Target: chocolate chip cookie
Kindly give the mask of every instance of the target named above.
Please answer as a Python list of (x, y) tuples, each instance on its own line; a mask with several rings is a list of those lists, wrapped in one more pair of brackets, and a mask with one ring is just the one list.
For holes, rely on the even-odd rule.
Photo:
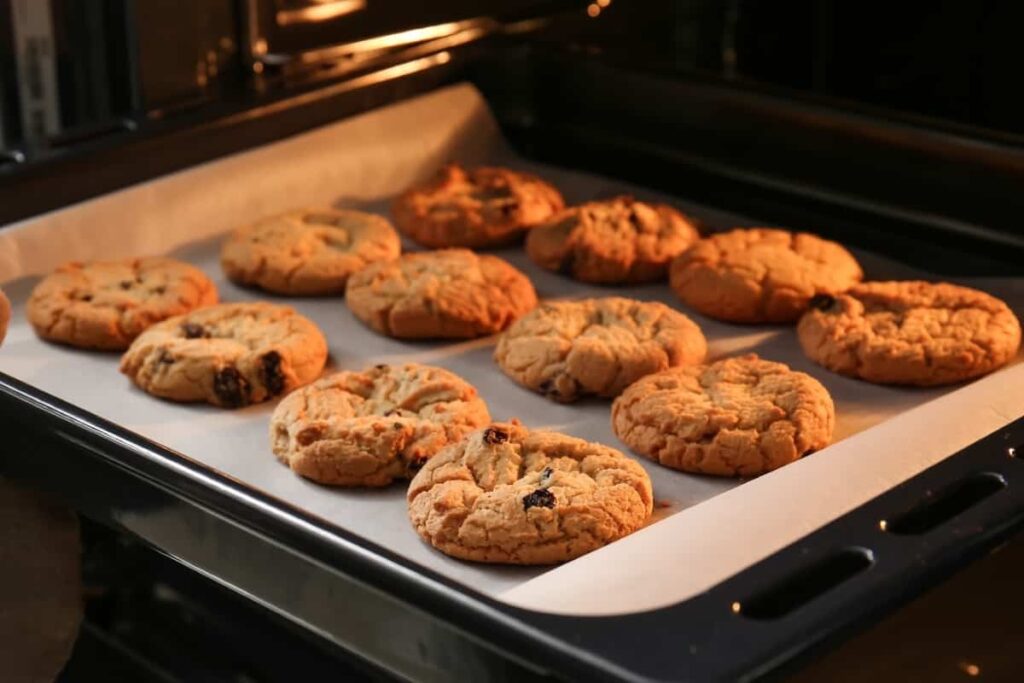
[(410, 189), (397, 198), (392, 207), (393, 218), (399, 230), (423, 245), (431, 248), (460, 247), (478, 248), (499, 246), (513, 242), (526, 231), (549, 218), (564, 207), (564, 201), (557, 189), (536, 176), (503, 168), (481, 167), (467, 170), (456, 163), (442, 167), (428, 182)]
[(179, 402), (207, 402), (224, 408), (237, 408), (284, 394), (315, 379), (322, 372), (327, 356), (327, 343), (315, 324), (289, 307), (262, 303), (232, 303), (208, 307), (166, 320), (151, 327), (136, 339), (121, 359), (120, 370), (142, 389), (155, 396)]
[(326, 377), (287, 396), (275, 409), (270, 426), (273, 453), (298, 474), (325, 485), (384, 487), (394, 480), (411, 478), (426, 462), (446, 445), (457, 442), (470, 432), (491, 422), (488, 410), (475, 388), (453, 373), (441, 368), (409, 363), (401, 366), (378, 365), (361, 372), (342, 372)]
[(653, 501), (651, 481), (642, 467), (615, 449), (551, 431), (531, 431), (516, 422), (493, 424), (474, 433), (431, 458), (411, 482), (408, 494), (410, 521), (420, 536), (440, 551), (461, 559), (492, 563), (523, 564), (550, 564), (570, 560), (610, 543), (639, 529), (651, 516)]
[(707, 350), (707, 343), (699, 327), (684, 315), (659, 302), (645, 302), (617, 297), (544, 303), (513, 324), (500, 338), (493, 357), (505, 373), (516, 381), (557, 401), (571, 402), (585, 395), (613, 398), (642, 376), (671, 367), (704, 362)]
[(217, 291), (212, 281), (200, 270), (188, 264), (170, 258), (150, 257), (111, 262), (67, 263), (39, 282), (31, 294), (26, 306), (27, 317), (37, 334), (42, 338), (82, 348), (109, 350), (123, 350), (146, 328), (170, 317), (216, 303)]
[(684, 302), (701, 313), (725, 321), (741, 323), (786, 323), (795, 321), (806, 309), (812, 297), (821, 294), (833, 295), (844, 291), (863, 279), (862, 270), (853, 256), (840, 245), (807, 233), (793, 233), (780, 229), (752, 228), (734, 230), (702, 239), (675, 260), (670, 267), (671, 287)]
[(398, 338), (470, 338), (496, 333), (534, 307), (537, 301), (533, 286), (525, 275), (502, 259), (489, 255), (478, 255), (464, 248), (406, 254), (395, 260), (371, 264), (351, 277), (346, 292), (346, 302), (356, 317), (380, 333)]
[(1017, 318), (1004, 302), (981, 291), (951, 284), (916, 281), (863, 283), (838, 296), (819, 296), (812, 301), (811, 308), (799, 321), (798, 335), (802, 348), (808, 357), (834, 372), (876, 383), (930, 386), (953, 383), (981, 376), (1003, 366), (1016, 356), (1021, 340), (1021, 327)]
[(288, 295), (323, 295), (343, 292), (349, 276), (368, 263), (396, 258), (401, 252), (399, 237), (388, 221), (380, 216), (359, 211), (328, 208), (317, 208), (286, 213), (237, 229), (222, 246), (221, 263), (226, 276), (239, 284), (256, 286), (272, 292)]
[(547, 270), (566, 273), (580, 281), (602, 284), (641, 283), (666, 279), (669, 263), (699, 238), (695, 225), (680, 212), (667, 205), (643, 203), (625, 195), (608, 200), (589, 202), (564, 211), (528, 232), (525, 249), (532, 260)]
[(831, 442), (835, 419), (833, 400), (825, 388), (811, 376), (792, 370), (784, 364), (763, 360), (754, 355), (724, 359), (708, 365), (674, 368), (644, 377), (624, 391), (612, 405), (612, 426), (617, 436), (635, 452), (668, 467), (694, 473), (728, 476), (750, 476), (762, 474), (792, 462), (810, 452), (824, 448)]

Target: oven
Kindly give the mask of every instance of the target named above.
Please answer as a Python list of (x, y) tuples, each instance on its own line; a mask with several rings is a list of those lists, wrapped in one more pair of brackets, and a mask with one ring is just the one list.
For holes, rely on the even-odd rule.
[[(1020, 98), (1012, 86), (1015, 8), (941, 2), (928, 11), (827, 2), (797, 3), (789, 14), (757, 0), (533, 1), (432, 3), (310, 0), (35, 2), (0, 1), (1, 36), (0, 265), (4, 288), (21, 293), (63, 250), (175, 249), (206, 258), (191, 242), (215, 239), (246, 211), (258, 214), (331, 193), (383, 212), (398, 183), (451, 158), (506, 162), (551, 174), (576, 200), (624, 191), (668, 200), (694, 213), (707, 231), (739, 225), (779, 225), (817, 233), (855, 249), (878, 273), (971, 283), (997, 290), (1020, 315), (1024, 307)], [(62, 680), (288, 680), (298, 676), (425, 680), (725, 680), (785, 677), (832, 681), (894, 674), (945, 681), (981, 675), (1010, 679), (1021, 663), (1008, 644), (1020, 633), (1011, 576), (1020, 568), (1024, 486), (1024, 376), (1016, 364), (977, 382), (936, 393), (846, 388), (845, 404), (859, 418), (830, 449), (760, 478), (699, 495), (654, 481), (667, 509), (627, 547), (534, 573), (430, 563), (370, 519), (353, 522), (330, 502), (349, 493), (316, 491), (307, 502), (264, 479), (200, 443), (222, 425), (203, 413), (179, 433), (118, 411), (118, 397), (77, 388), (72, 360), (58, 379), (46, 378), (15, 336), (0, 353), (0, 420), (6, 440), (0, 476), (77, 513), (86, 613)], [(552, 278), (541, 295), (578, 294)], [(552, 408), (551, 422), (572, 420)], [(903, 653), (879, 652), (895, 641)]]

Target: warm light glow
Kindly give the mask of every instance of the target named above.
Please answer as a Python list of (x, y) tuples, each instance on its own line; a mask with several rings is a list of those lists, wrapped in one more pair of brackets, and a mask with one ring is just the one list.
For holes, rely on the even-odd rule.
[(1016, 457), (1016, 449), (1013, 447), (1009, 447), (1007, 450), (1010, 457)]
[(600, 6), (598, 7), (604, 8), (608, 7), (611, 3), (611, 0), (596, 0), (596, 4)]
[(278, 25), (283, 27), (295, 24), (323, 22), (332, 19), (354, 12), (365, 9), (367, 0), (342, 0), (330, 1), (318, 0), (316, 5), (277, 12), (275, 18)]
[(967, 662), (960, 662), (958, 667), (968, 675), (972, 677), (976, 677), (980, 675), (980, 667), (975, 664)]
[(601, 7), (597, 4), (593, 3), (587, 6), (587, 12), (588, 16), (592, 18), (596, 18), (601, 12)]
[(733, 613), (739, 614), (741, 611), (741, 604), (738, 602), (733, 602), (731, 606), (731, 609)]
[(887, 522), (886, 520), (882, 520), (879, 522), (879, 526), (880, 530), (885, 531), (887, 530)]

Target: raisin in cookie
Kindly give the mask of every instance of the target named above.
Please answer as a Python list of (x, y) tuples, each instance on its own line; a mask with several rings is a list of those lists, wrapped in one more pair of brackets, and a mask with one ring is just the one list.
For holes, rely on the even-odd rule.
[(257, 286), (268, 291), (288, 295), (323, 295), (343, 292), (349, 276), (368, 263), (396, 258), (401, 252), (399, 237), (388, 221), (377, 215), (359, 211), (321, 208), (285, 213), (236, 230), (222, 246), (221, 263), (226, 276), (240, 284)]
[(26, 317), (41, 338), (83, 348), (107, 350), (123, 350), (146, 328), (170, 317), (216, 303), (217, 291), (211, 280), (200, 270), (190, 265), (170, 258), (152, 257), (113, 262), (67, 263), (39, 282), (26, 304)]
[(457, 442), (470, 432), (490, 422), (488, 410), (475, 388), (458, 376), (444, 369), (416, 364), (399, 366), (378, 365), (361, 372), (342, 372), (326, 377), (287, 396), (275, 409), (270, 426), (272, 449), (276, 456), (298, 474), (324, 484), (347, 486), (385, 486), (395, 479), (411, 478), (420, 467), (446, 445)]
[(395, 223), (401, 231), (422, 245), (433, 248), (456, 247), (482, 248), (508, 244), (539, 223), (546, 220), (564, 207), (563, 198), (553, 186), (532, 175), (502, 168), (484, 167), (466, 170), (456, 163), (441, 168), (430, 181), (408, 190), (394, 201), (392, 211)]
[(817, 294), (834, 294), (844, 291), (863, 279), (862, 269), (852, 255), (840, 245), (811, 234), (764, 228), (734, 230), (713, 235), (696, 243), (673, 262), (670, 271), (671, 286), (683, 301), (701, 313), (725, 321), (743, 323), (785, 323), (795, 321), (806, 309), (811, 298)]
[(791, 370), (788, 366), (749, 355), (722, 360), (708, 365), (676, 368), (646, 376), (625, 390), (612, 405), (612, 426), (617, 436), (635, 452), (669, 467), (689, 472), (725, 476), (749, 476), (762, 474), (792, 462), (808, 453), (826, 447), (831, 440), (835, 419), (833, 400), (825, 388), (811, 376)]
[(986, 374), (1006, 364), (1017, 354), (1021, 339), (1021, 327), (1017, 318), (1004, 302), (981, 291), (961, 286), (914, 281), (863, 283), (836, 297), (824, 296), (816, 298), (798, 325), (798, 337), (806, 355), (819, 364), (837, 373), (877, 383), (931, 386), (958, 382)]
[(312, 381), (321, 373), (327, 358), (327, 345), (323, 335), (314, 323), (288, 307), (262, 303), (232, 303), (204, 308), (154, 325), (136, 339), (121, 359), (120, 369), (142, 389), (155, 396), (181, 402), (207, 402), (221, 407), (234, 408), (264, 401)]
[(501, 337), (493, 356), (505, 373), (516, 381), (557, 401), (570, 402), (588, 394), (611, 399), (642, 376), (671, 367), (704, 362), (707, 350), (707, 343), (699, 327), (684, 315), (659, 302), (645, 302), (617, 297), (544, 303), (513, 324)]
[(629, 197), (617, 197), (606, 201), (595, 201), (567, 209), (545, 223), (529, 231), (525, 248), (532, 260), (547, 270), (566, 272), (579, 281), (602, 284), (637, 283), (665, 280), (669, 263), (700, 237), (692, 222), (670, 206), (636, 201)]
[(651, 481), (642, 467), (615, 449), (551, 431), (531, 431), (516, 422), (492, 425), (451, 446), (429, 460), (411, 482), (408, 494), (410, 520), (418, 533), (438, 550), (461, 559), (493, 563), (524, 564), (549, 564), (570, 560), (622, 538), (643, 526), (651, 515), (653, 499)]
[(471, 338), (499, 332), (536, 305), (537, 300), (533, 286), (525, 275), (502, 259), (488, 255), (478, 255), (464, 248), (407, 254), (395, 260), (371, 264), (351, 277), (346, 292), (346, 302), (356, 317), (378, 332), (397, 338)]

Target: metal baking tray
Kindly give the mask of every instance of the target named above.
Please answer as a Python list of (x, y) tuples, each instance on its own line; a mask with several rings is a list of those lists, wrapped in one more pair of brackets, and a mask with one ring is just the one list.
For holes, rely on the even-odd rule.
[[(0, 232), (0, 279), (14, 302), (16, 318), (0, 358), (2, 400), (50, 442), (64, 445), (53, 461), (74, 461), (65, 446), (111, 460), (217, 514), (197, 517), (210, 530), (188, 528), (189, 513), (162, 514), (165, 504), (112, 506), (103, 513), (173, 554), (373, 660), (384, 656), (372, 643), (360, 642), (355, 625), (369, 617), (324, 614), (324, 605), (345, 603), (347, 593), (328, 577), (344, 576), (366, 596), (428, 611), (459, 637), (428, 639), (397, 668), (420, 679), (446, 670), (444, 648), (458, 642), (473, 652), (494, 647), (534, 673), (600, 674), (612, 678), (699, 678), (748, 670), (804, 638), (817, 613), (840, 593), (811, 594), (797, 610), (781, 576), (794, 568), (843, 582), (843, 600), (858, 595), (853, 585), (879, 581), (887, 566), (879, 548), (898, 542), (879, 525), (900, 506), (875, 517), (871, 540), (827, 530), (848, 520), (844, 515), (968, 447), (986, 455), (999, 443), (1003, 467), (979, 501), (1007, 488), (1018, 462), (1006, 455), (1006, 444), (1024, 440), (1012, 420), (1024, 413), (1023, 366), (1017, 365), (966, 386), (931, 391), (878, 387), (831, 375), (802, 358), (791, 327), (732, 327), (693, 315), (708, 337), (713, 358), (752, 350), (818, 377), (837, 399), (837, 443), (811, 457), (753, 481), (714, 479), (673, 472), (641, 460), (653, 479), (659, 509), (650, 526), (626, 539), (559, 568), (509, 568), (463, 563), (438, 554), (419, 541), (406, 520), (403, 486), (380, 491), (333, 490), (299, 479), (272, 458), (266, 437), (270, 403), (236, 411), (158, 401), (134, 389), (116, 370), (117, 356), (63, 348), (38, 341), (23, 319), (23, 303), (37, 277), (62, 261), (168, 252), (198, 265), (217, 280), (223, 300), (272, 299), (293, 305), (324, 328), (336, 369), (407, 360), (445, 365), (477, 385), (496, 419), (518, 417), (531, 427), (547, 427), (621, 447), (610, 432), (607, 401), (558, 406), (511, 383), (489, 359), (494, 339), (453, 344), (400, 342), (380, 337), (360, 325), (337, 298), (285, 299), (225, 283), (215, 258), (224, 232), (241, 223), (289, 208), (329, 203), (385, 212), (390, 197), (446, 160), (500, 163), (541, 173), (557, 184), (571, 202), (623, 193), (675, 203), (713, 230), (755, 222), (591, 174), (534, 164), (510, 152), (484, 99), (471, 86), (456, 86), (17, 224)], [(518, 248), (497, 252), (531, 275), (541, 298), (622, 295), (679, 305), (665, 286), (595, 288), (538, 270)], [(872, 279), (934, 276), (862, 250), (858, 255)], [(1024, 280), (1005, 278), (971, 283), (1005, 297), (1020, 315), (1024, 308)], [(803, 547), (802, 559), (776, 554), (745, 584), (746, 570), (795, 543)], [(468, 677), (479, 671), (465, 662), (488, 659), (473, 657), (454, 667)], [(743, 657), (724, 657), (735, 642), (744, 642)], [(10, 468), (17, 473), (42, 466), (19, 461)], [(254, 557), (230, 554), (243, 547)]]

